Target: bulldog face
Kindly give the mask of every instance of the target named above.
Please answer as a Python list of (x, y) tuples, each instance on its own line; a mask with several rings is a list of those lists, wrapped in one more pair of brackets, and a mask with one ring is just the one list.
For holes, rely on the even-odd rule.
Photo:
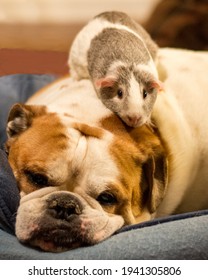
[(159, 139), (149, 128), (145, 126), (129, 131), (116, 116), (101, 120), (100, 125), (95, 127), (82, 123), (75, 122), (70, 116), (47, 112), (46, 106), (31, 106), (17, 104), (12, 108), (8, 121), (8, 133), (9, 139), (7, 143), (8, 158), (19, 186), (22, 197), (17, 215), (16, 228), (16, 235), (21, 242), (36, 246), (46, 251), (56, 252), (87, 245), (95, 244), (107, 238), (124, 225), (131, 224), (150, 219), (151, 215), (155, 211), (164, 195), (167, 183), (167, 163), (164, 151)]

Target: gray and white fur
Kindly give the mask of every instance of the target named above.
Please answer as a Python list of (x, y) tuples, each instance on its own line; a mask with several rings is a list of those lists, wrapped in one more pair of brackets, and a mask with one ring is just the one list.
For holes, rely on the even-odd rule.
[(91, 78), (97, 94), (105, 106), (117, 114), (127, 125), (136, 127), (148, 122), (158, 93), (161, 89), (161, 83), (158, 78), (157, 70), (154, 61), (157, 56), (157, 46), (152, 40), (147, 32), (127, 15), (121, 12), (106, 12), (97, 16), (86, 25), (79, 33), (76, 37), (71, 47), (68, 61), (72, 78), (79, 80)]

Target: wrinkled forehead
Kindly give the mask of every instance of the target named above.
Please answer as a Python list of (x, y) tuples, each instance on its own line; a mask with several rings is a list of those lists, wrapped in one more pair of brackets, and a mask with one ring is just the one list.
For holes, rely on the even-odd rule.
[(21, 154), (27, 156), (28, 153), (31, 160), (42, 159), (42, 161), (48, 158), (54, 157), (54, 160), (57, 154), (66, 151), (69, 147), (69, 142), (72, 149), (76, 144), (78, 140), (79, 133), (74, 130), (70, 131), (70, 127), (66, 127), (63, 123), (58, 115), (54, 113), (53, 114), (45, 114), (33, 119), (32, 124), (28, 129), (23, 132), (17, 140), (18, 145), (21, 146), (22, 151)]
[(74, 171), (83, 168), (84, 164), (101, 168), (100, 164), (104, 170), (104, 164), (109, 164), (111, 161), (109, 154), (109, 148), (111, 145), (113, 137), (110, 132), (107, 131), (98, 127), (93, 127), (83, 123), (78, 123), (72, 118), (64, 114), (63, 115), (55, 114), (46, 114), (34, 119), (32, 124), (21, 136), (17, 141), (18, 143), (17, 147), (21, 145), (21, 160), (25, 162), (26, 165), (33, 165), (33, 167), (40, 164), (43, 169), (47, 171), (61, 165), (63, 169), (67, 169), (66, 172)]
[[(109, 178), (116, 175), (118, 173), (117, 170), (116, 164), (112, 155), (111, 154), (111, 149), (114, 144), (115, 134), (114, 136), (111, 132), (100, 126), (92, 126), (85, 123), (78, 123), (74, 122), (74, 123), (67, 125), (67, 132), (69, 136), (70, 141), (69, 146), (68, 153), (73, 153), (70, 168), (70, 173), (76, 177), (79, 173), (83, 177), (87, 176), (89, 180), (94, 181), (99, 178), (99, 182), (103, 178)], [(71, 140), (72, 140), (73, 145), (73, 149), (72, 151)], [(67, 124), (67, 118), (63, 121)]]

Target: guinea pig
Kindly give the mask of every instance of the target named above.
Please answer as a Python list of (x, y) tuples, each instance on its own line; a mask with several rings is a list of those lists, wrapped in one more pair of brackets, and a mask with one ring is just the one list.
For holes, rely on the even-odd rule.
[(151, 113), (158, 93), (162, 88), (162, 84), (159, 80), (155, 62), (157, 55), (157, 46), (152, 40), (147, 32), (127, 15), (121, 12), (106, 12), (97, 16), (88, 23), (77, 35), (71, 47), (68, 61), (72, 78), (79, 80), (82, 79), (91, 79), (97, 94), (105, 106), (115, 113), (129, 126), (135, 127), (140, 126), (150, 121)]

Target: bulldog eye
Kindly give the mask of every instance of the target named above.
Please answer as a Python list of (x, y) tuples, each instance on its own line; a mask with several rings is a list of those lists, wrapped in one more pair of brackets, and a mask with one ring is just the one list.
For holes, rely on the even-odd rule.
[(31, 171), (25, 171), (25, 173), (29, 181), (33, 184), (40, 187), (47, 186), (48, 186), (49, 182), (48, 183), (48, 178), (47, 176), (40, 173), (36, 173)]
[(117, 200), (115, 196), (111, 193), (107, 192), (105, 192), (101, 193), (97, 198), (97, 201), (102, 205), (106, 206), (110, 205), (109, 206), (114, 204), (117, 203)]

